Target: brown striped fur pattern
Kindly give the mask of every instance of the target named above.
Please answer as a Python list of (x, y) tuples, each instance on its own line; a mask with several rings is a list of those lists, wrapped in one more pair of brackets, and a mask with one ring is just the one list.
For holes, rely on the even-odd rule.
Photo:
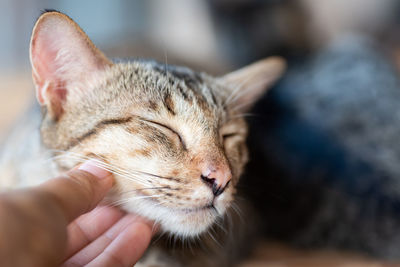
[[(132, 62), (115, 65), (106, 71), (102, 79), (97, 81), (92, 90), (99, 93), (80, 97), (79, 104), (66, 105), (64, 114), (55, 123), (50, 116), (45, 116), (41, 129), (44, 144), (49, 148), (62, 151), (61, 155), (77, 155), (75, 160), (68, 157), (59, 157), (59, 166), (66, 170), (81, 162), (82, 157), (95, 157), (101, 159), (116, 173), (115, 199), (132, 199), (121, 204), (127, 211), (133, 211), (160, 222), (164, 230), (186, 236), (196, 235), (204, 231), (218, 216), (223, 215), (235, 192), (235, 185), (247, 159), (247, 151), (244, 143), (247, 129), (242, 117), (223, 108), (223, 95), (212, 92), (223, 92), (223, 88), (212, 82), (212, 78), (198, 73), (195, 86), (188, 87), (186, 81), (173, 73), (181, 75), (188, 79), (195, 75), (188, 70), (176, 68), (165, 73), (165, 67), (152, 62)], [(230, 185), (215, 204), (215, 209), (206, 208), (213, 199), (212, 193), (200, 178), (199, 163), (206, 161), (228, 161), (234, 175)], [(232, 135), (225, 140), (223, 135)]]
[[(264, 60), (222, 77), (217, 78), (182, 67), (141, 60), (114, 63), (108, 60), (90, 41), (80, 28), (66, 15), (56, 12), (47, 12), (40, 17), (33, 31), (31, 46), (31, 59), (38, 100), (42, 107), (42, 121), (40, 129), (42, 145), (33, 152), (26, 153), (37, 159), (51, 156), (51, 162), (54, 166), (48, 177), (73, 167), (88, 159), (94, 159), (97, 165), (114, 173), (116, 183), (107, 200), (108, 205), (117, 205), (127, 211), (136, 213), (153, 220), (160, 225), (160, 231), (185, 240), (195, 237), (192, 253), (172, 252), (165, 248), (163, 238), (148, 253), (141, 264), (148, 266), (155, 262), (161, 266), (208, 266), (221, 264), (229, 265), (228, 254), (239, 248), (235, 243), (243, 243), (242, 224), (233, 215), (222, 223), (222, 219), (235, 208), (236, 186), (248, 157), (245, 142), (247, 131), (244, 114), (270, 84), (280, 76), (284, 67), (283, 61), (278, 58)], [(203, 166), (213, 166), (218, 169), (224, 168), (230, 180), (216, 196), (202, 177)], [(2, 154), (0, 171), (4, 174), (4, 167), (17, 176), (10, 168), (21, 169), (25, 164), (11, 164), (10, 148)], [(10, 186), (30, 184), (27, 180), (39, 181), (43, 178), (15, 178), (16, 182)], [(209, 233), (217, 223), (225, 231), (235, 231), (221, 235), (220, 231)], [(224, 244), (225, 249), (219, 248), (218, 243)], [(213, 260), (207, 257), (215, 252)], [(199, 249), (204, 246), (212, 249)]]

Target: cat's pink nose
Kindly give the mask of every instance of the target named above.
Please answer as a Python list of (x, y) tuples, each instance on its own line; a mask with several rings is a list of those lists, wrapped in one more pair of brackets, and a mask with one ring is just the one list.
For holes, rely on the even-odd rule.
[(228, 185), (232, 177), (232, 174), (229, 167), (227, 165), (223, 164), (219, 166), (210, 165), (206, 166), (205, 167), (202, 172), (201, 178), (211, 189), (215, 197), (216, 197), (223, 193), (223, 192)]

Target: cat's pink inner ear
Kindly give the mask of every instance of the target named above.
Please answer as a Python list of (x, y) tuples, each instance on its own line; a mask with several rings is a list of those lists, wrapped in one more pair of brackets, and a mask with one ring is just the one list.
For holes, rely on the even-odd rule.
[(113, 64), (104, 55), (101, 51), (97, 49), (78, 25), (67, 16), (58, 12), (46, 12), (37, 21), (32, 33), (30, 51), (30, 55), (33, 79), (36, 89), (37, 98), (40, 104), (45, 105), (52, 110), (57, 112), (62, 111), (62, 106), (71, 88), (75, 90), (87, 90), (85, 86), (78, 86), (92, 74), (104, 69)]
[[(53, 94), (54, 88), (59, 88), (59, 91), (65, 91), (64, 87), (57, 84), (62, 81), (59, 73), (60, 66), (58, 66), (58, 62), (55, 60), (57, 56), (57, 50), (52, 49), (51, 40), (43, 40), (43, 37), (34, 36), (32, 40), (31, 47), (31, 51), (32, 73), (34, 83), (36, 87), (36, 92), (37, 98), (40, 104), (44, 105), (46, 101), (49, 101), (49, 98), (54, 98), (49, 94)], [(65, 92), (63, 92), (64, 98), (65, 96)]]
[(285, 60), (279, 57), (270, 57), (256, 62), (233, 72), (227, 74), (219, 79), (225, 87), (229, 90), (227, 102), (231, 107), (241, 112), (245, 112), (252, 107), (252, 106), (281, 76), (286, 68)]

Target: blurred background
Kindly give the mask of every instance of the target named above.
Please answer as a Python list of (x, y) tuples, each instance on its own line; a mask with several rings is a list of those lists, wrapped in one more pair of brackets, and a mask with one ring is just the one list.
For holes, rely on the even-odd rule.
[(300, 54), (314, 49), (348, 34), (363, 34), (372, 35), (380, 39), (384, 38), (392, 41), (399, 38), (394, 36), (397, 24), (396, 15), (399, 9), (399, 3), (395, 0), (327, 0), (323, 2), (312, 0), (266, 0), (262, 1), (218, 0), (211, 1), (179, 0), (164, 1), (160, 0), (124, 1), (91, 0), (82, 2), (62, 0), (1, 0), (0, 32), (2, 37), (0, 57), (0, 67), (3, 72), (30, 68), (27, 60), (30, 34), (34, 22), (44, 9), (55, 9), (64, 12), (76, 20), (99, 47), (108, 51), (111, 55), (120, 57), (129, 56), (158, 56), (164, 61), (164, 54), (175, 56), (200, 65), (209, 65), (210, 69), (246, 63), (272, 53), (291, 54)]
[[(393, 139), (400, 134), (400, 126), (394, 130), (387, 125), (400, 125), (396, 100), (400, 100), (397, 80), (400, 63), (400, 2), (396, 0), (213, 0), (146, 0), (124, 1), (90, 0), (82, 1), (60, 0), (0, 0), (0, 139), (18, 118), (35, 100), (30, 74), (29, 49), (30, 34), (36, 18), (46, 9), (53, 9), (66, 13), (80, 25), (98, 47), (112, 58), (153, 58), (169, 64), (181, 64), (216, 75), (222, 74), (264, 57), (278, 54), (288, 60), (289, 70), (282, 80), (254, 110), (261, 119), (250, 120), (253, 133), (249, 144), (254, 158), (259, 159), (251, 162), (249, 176), (259, 176), (265, 173), (258, 166), (271, 167), (267, 177), (273, 182), (261, 184), (274, 195), (286, 200), (266, 204), (255, 197), (260, 209), (280, 227), (270, 226), (269, 234), (279, 240), (302, 247), (344, 248), (383, 258), (400, 258), (397, 252), (385, 247), (377, 253), (371, 240), (376, 240), (376, 246), (386, 243), (387, 239), (375, 237), (363, 239), (362, 234), (356, 241), (347, 240), (348, 231), (339, 232), (323, 226), (320, 232), (329, 231), (327, 239), (334, 237), (336, 244), (310, 241), (303, 236), (320, 235), (309, 218), (320, 218), (321, 211), (327, 210), (323, 204), (313, 210), (312, 204), (323, 202), (320, 195), (316, 196), (310, 193), (320, 191), (321, 186), (339, 184), (334, 192), (345, 192), (345, 197), (338, 197), (341, 207), (350, 202), (356, 206), (363, 202), (353, 203), (351, 196), (364, 197), (367, 191), (386, 196), (386, 189), (378, 192), (373, 188), (380, 188), (380, 177), (388, 176), (397, 178), (397, 164), (400, 160)], [(276, 246), (262, 245), (257, 255), (265, 260), (282, 262), (292, 266), (343, 266), (339, 264), (364, 264), (361, 266), (379, 266), (376, 262), (342, 254), (303, 254)], [(379, 154), (379, 148), (384, 135), (379, 132), (372, 138), (359, 129), (371, 132), (381, 129), (393, 135)], [(390, 170), (383, 175), (379, 172), (372, 178), (366, 178), (357, 170), (370, 168)], [(315, 162), (315, 157), (335, 162), (335, 167), (318, 161), (317, 168), (308, 168)], [(377, 123), (370, 126), (368, 118), (384, 118), (388, 124)], [(339, 211), (323, 218), (347, 216)], [(396, 114), (395, 121), (386, 119), (383, 114)], [(357, 116), (367, 109), (372, 110), (366, 118)], [(258, 180), (249, 178), (253, 183), (253, 188), (261, 185)], [(289, 204), (290, 195), (295, 196), (296, 205)], [(357, 229), (357, 219), (348, 224)], [(400, 204), (394, 193), (389, 198)], [(366, 185), (358, 180), (375, 181)], [(358, 212), (351, 212), (351, 216), (359, 216)], [(293, 241), (289, 236), (301, 236)], [(324, 225), (324, 220), (317, 219), (320, 225)], [(363, 194), (359, 195), (359, 188), (364, 188)], [(284, 186), (278, 183), (277, 179), (284, 181)], [(366, 157), (371, 154), (386, 156)], [(324, 153), (315, 148), (323, 147)], [(371, 220), (382, 218), (376, 215)], [(364, 232), (371, 231), (368, 225)], [(398, 244), (391, 239), (389, 244)], [(344, 123), (338, 117), (347, 119)], [(293, 220), (298, 227), (293, 227)], [(338, 163), (337, 158), (344, 159)], [(350, 181), (343, 182), (344, 177)], [(364, 242), (365, 246), (357, 245)]]
[[(364, 34), (382, 40), (387, 44), (397, 44), (397, 15), (399, 8), (398, 0), (327, 0), (323, 1), (309, 0), (263, 0), (234, 1), (220, 0), (211, 1), (179, 0), (164, 1), (160, 0), (113, 1), (101, 0), (75, 1), (61, 0), (0, 0), (0, 74), (1, 80), (0, 89), (1, 99), (9, 99), (3, 108), (1, 113), (10, 113), (9, 108), (24, 102), (30, 91), (24, 91), (23, 96), (18, 95), (17, 99), (6, 90), (18, 91), (30, 87), (29, 78), (29, 57), (28, 52), (30, 35), (34, 22), (44, 9), (54, 9), (64, 12), (73, 18), (87, 33), (93, 41), (111, 57), (148, 57), (176, 64), (183, 64), (215, 74), (219, 74), (269, 55), (278, 54), (290, 59), (299, 56), (303, 56), (326, 44), (351, 33)], [(4, 128), (12, 122), (11, 115), (1, 119), (0, 127)]]

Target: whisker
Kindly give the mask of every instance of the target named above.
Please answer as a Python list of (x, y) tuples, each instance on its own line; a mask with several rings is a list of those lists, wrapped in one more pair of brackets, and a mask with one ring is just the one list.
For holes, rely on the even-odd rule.
[(57, 159), (68, 158), (74, 159), (80, 162), (83, 162), (87, 160), (92, 160), (93, 164), (112, 173), (137, 182), (141, 182), (145, 184), (150, 184), (148, 181), (139, 176), (133, 176), (133, 174), (117, 167), (104, 162), (99, 160), (98, 159), (80, 155), (76, 153), (70, 152), (66, 152), (66, 153), (58, 155), (53, 158)]
[[(96, 166), (103, 169), (108, 171), (113, 174), (119, 175), (119, 176), (124, 178), (130, 180), (144, 184), (151, 185), (151, 183), (150, 183), (142, 178), (143, 177), (137, 177), (130, 175), (126, 173), (122, 173), (113, 169), (110, 168), (99, 162), (93, 162), (95, 166)], [(86, 159), (80, 159), (75, 157), (67, 156), (69, 157), (79, 161), (82, 162), (86, 161)]]
[(163, 196), (164, 195), (150, 195), (146, 196), (138, 196), (126, 198), (115, 201), (109, 204), (113, 206), (119, 206), (128, 203), (132, 201), (141, 200), (139, 199), (155, 198)]
[(224, 226), (223, 225), (223, 221), (222, 221), (219, 219), (215, 221), (215, 225), (219, 227), (225, 234), (229, 234), (228, 233)]
[(89, 160), (90, 159), (96, 162), (97, 163), (107, 166), (118, 171), (130, 174), (134, 173), (142, 175), (146, 175), (157, 178), (163, 179), (176, 181), (182, 183), (182, 181), (178, 178), (172, 177), (168, 177), (159, 175), (146, 172), (137, 170), (127, 171), (119, 168), (119, 167), (111, 165), (102, 161), (98, 160), (98, 159), (80, 155), (76, 153), (68, 151), (69, 152), (59, 151), (68, 154), (70, 153), (78, 157)]
[[(98, 158), (102, 158), (101, 156), (96, 154), (99, 157), (91, 157), (70, 151), (66, 151), (53, 149), (53, 153), (58, 153), (58, 155), (52, 157), (51, 160), (62, 160), (71, 159), (76, 161), (80, 163), (90, 159), (97, 166), (123, 178), (142, 184), (148, 187), (154, 187), (154, 185), (149, 179), (153, 178), (157, 178), (167, 180), (170, 182), (178, 183), (179, 185), (191, 190), (195, 188), (183, 179), (172, 177), (168, 177), (146, 172), (145, 171), (133, 170), (128, 171), (112, 164), (103, 161), (98, 159)], [(171, 190), (176, 190), (178, 189), (171, 188)]]
[(233, 202), (231, 205), (232, 210), (237, 214), (241, 222), (241, 223), (245, 223), (245, 221), (243, 217), (243, 213), (241, 211), (239, 207), (236, 203)]
[(211, 227), (210, 231), (207, 232), (214, 242), (221, 248), (223, 248), (223, 247), (217, 240), (211, 232), (211, 230), (213, 230)]
[(153, 206), (153, 207), (157, 207), (162, 205), (168, 202), (166, 201), (158, 201), (158, 203), (154, 203)]
[(177, 190), (173, 188), (171, 188), (168, 186), (162, 186), (160, 187), (147, 187), (134, 189), (126, 191), (120, 192), (118, 193), (121, 194), (125, 194), (138, 191), (149, 190), (161, 190), (165, 189), (172, 190)]
[[(164, 231), (162, 232), (159, 234), (158, 233), (158, 237), (154, 240), (153, 240), (151, 244), (154, 245), (163, 237), (164, 237), (166, 233)], [(154, 223), (153, 228), (154, 230), (155, 225)], [(153, 233), (153, 230), (152, 231)]]

